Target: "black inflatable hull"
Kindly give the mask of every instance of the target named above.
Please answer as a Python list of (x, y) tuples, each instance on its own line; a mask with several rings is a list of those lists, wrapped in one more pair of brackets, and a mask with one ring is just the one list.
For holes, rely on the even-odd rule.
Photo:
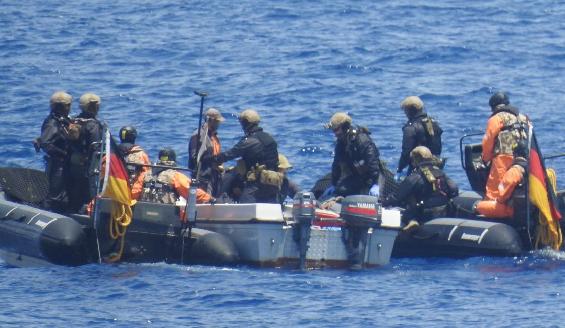
[(462, 258), (478, 256), (516, 256), (524, 253), (527, 249), (523, 246), (521, 238), (514, 228), (504, 223), (452, 218), (440, 218), (429, 221), (415, 228), (400, 233), (395, 242), (392, 254), (393, 257), (441, 257)]
[[(2, 199), (0, 199), (0, 257), (10, 265), (20, 267), (46, 265), (63, 265), (74, 266), (99, 262), (98, 247), (103, 260), (119, 250), (119, 240), (114, 240), (109, 236), (110, 208), (109, 200), (101, 199), (99, 219), (95, 230), (91, 217), (76, 215), (69, 217)], [(122, 255), (120, 261), (139, 263), (165, 262), (171, 263), (223, 265), (236, 264), (239, 260), (239, 255), (235, 246), (228, 238), (218, 233), (196, 228), (191, 229), (190, 234), (182, 229), (175, 206), (140, 202), (134, 207), (134, 217), (127, 231)]]
[(71, 218), (45, 211), (36, 208), (7, 201), (0, 201), (0, 251), (5, 261), (14, 266), (27, 266), (47, 264), (68, 265), (78, 265), (85, 264), (91, 261), (86, 235), (82, 225)]

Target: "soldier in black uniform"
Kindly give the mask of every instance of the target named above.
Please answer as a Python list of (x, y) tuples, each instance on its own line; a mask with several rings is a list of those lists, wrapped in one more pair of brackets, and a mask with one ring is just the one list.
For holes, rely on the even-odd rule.
[(332, 185), (335, 187), (334, 196), (343, 196), (365, 194), (372, 194), (378, 196), (372, 193), (377, 190), (378, 180), (381, 169), (378, 149), (370, 136), (370, 132), (367, 128), (358, 126), (353, 126), (352, 121), (350, 116), (343, 112), (339, 112), (333, 115), (326, 127), (332, 129), (337, 140), (335, 148), (335, 153), (332, 165)]
[(435, 120), (428, 116), (424, 110), (424, 104), (420, 98), (416, 96), (409, 96), (402, 101), (401, 106), (407, 116), (408, 120), (403, 127), (403, 131), (402, 152), (399, 161), (397, 171), (397, 178), (405, 168), (408, 167), (408, 176), (414, 168), (410, 164), (410, 153), (416, 146), (426, 146), (434, 156), (438, 157), (441, 155), (442, 147), (441, 136), (443, 131)]
[[(239, 203), (279, 203), (279, 193), (283, 179), (283, 175), (278, 172), (278, 155), (277, 144), (275, 140), (259, 126), (260, 118), (259, 114), (255, 110), (247, 109), (240, 113), (239, 118), (240, 123), (245, 135), (233, 148), (212, 157), (212, 159), (218, 163), (222, 163), (226, 161), (241, 157), (245, 163), (244, 186), (241, 196), (239, 198)], [(204, 162), (207, 160), (204, 155), (201, 160)]]
[(34, 144), (36, 151), (43, 150), (45, 154), (46, 173), (49, 181), (49, 190), (45, 205), (46, 208), (56, 212), (63, 213), (67, 211), (68, 171), (68, 162), (69, 148), (68, 131), (70, 120), (68, 116), (70, 112), (72, 97), (65, 92), (60, 91), (55, 93), (51, 96), (50, 103), (51, 112), (43, 122), (41, 130), (41, 136), (35, 140)]
[(100, 97), (92, 93), (86, 93), (80, 97), (80, 104), (81, 112), (73, 121), (71, 128), (71, 135), (73, 135), (72, 152), (70, 162), (71, 182), (71, 193), (69, 198), (71, 211), (79, 211), (83, 205), (87, 203), (96, 196), (96, 177), (94, 172), (99, 163), (99, 155), (103, 134), (103, 124), (96, 118), (100, 107)]
[(414, 168), (413, 172), (405, 179), (402, 182), (396, 192), (386, 198), (383, 202), (383, 206), (399, 206), (406, 209), (403, 215), (403, 220), (406, 222), (414, 220), (409, 225), (415, 225), (419, 222), (422, 223), (434, 218), (446, 215), (450, 199), (458, 195), (458, 187), (436, 164), (434, 157), (428, 148), (423, 146), (418, 146), (412, 150), (410, 154), (411, 164)]

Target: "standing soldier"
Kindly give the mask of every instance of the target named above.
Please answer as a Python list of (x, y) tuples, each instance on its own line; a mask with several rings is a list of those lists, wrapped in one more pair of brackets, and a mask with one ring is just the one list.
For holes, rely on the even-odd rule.
[(325, 126), (333, 131), (336, 138), (336, 142), (334, 159), (332, 165), (332, 184), (335, 188), (334, 194), (337, 196), (345, 196), (359, 194), (370, 194), (378, 197), (378, 180), (380, 172), (380, 167), (379, 150), (373, 141), (370, 136), (370, 131), (365, 127), (353, 126), (351, 117), (343, 112), (337, 112), (331, 117), (330, 122)]
[(127, 164), (127, 168), (128, 172), (130, 185), (132, 189), (132, 198), (138, 200), (143, 192), (143, 185), (147, 175), (151, 175), (151, 168), (148, 166), (144, 166), (132, 165), (134, 164), (151, 165), (149, 158), (145, 151), (140, 146), (135, 143), (137, 135), (137, 130), (132, 126), (124, 126), (119, 130), (120, 145), (118, 146), (123, 155), (126, 162), (131, 164)]
[(512, 166), (514, 158), (514, 150), (520, 145), (526, 142), (528, 137), (529, 121), (525, 115), (519, 113), (518, 109), (510, 105), (508, 96), (502, 92), (497, 92), (490, 98), (489, 103), (492, 113), (488, 121), (486, 131), (482, 141), (482, 160), (485, 162), (490, 162), (490, 170), (486, 185), (485, 200), (496, 200), (499, 196), (499, 185), (508, 169)]
[(72, 143), (72, 153), (70, 161), (71, 184), (70, 205), (70, 210), (75, 212), (80, 210), (83, 205), (88, 203), (96, 194), (96, 183), (94, 171), (98, 164), (99, 158), (99, 154), (103, 133), (103, 126), (100, 121), (96, 118), (100, 107), (100, 97), (92, 93), (86, 93), (80, 97), (80, 104), (81, 112), (73, 121), (70, 128), (70, 132), (74, 140)]
[(413, 168), (410, 164), (410, 153), (416, 146), (426, 146), (431, 152), (435, 156), (439, 158), (442, 150), (442, 145), (441, 136), (443, 131), (435, 120), (428, 116), (424, 109), (424, 104), (420, 98), (416, 96), (409, 96), (402, 101), (401, 106), (408, 120), (403, 127), (402, 152), (399, 161), (397, 170), (396, 181), (400, 178), (404, 169), (408, 167), (406, 176), (410, 174)]
[[(244, 188), (239, 199), (239, 203), (255, 203), (259, 202), (268, 203), (279, 203), (279, 194), (283, 179), (283, 175), (278, 172), (278, 155), (277, 144), (275, 140), (259, 126), (260, 118), (259, 114), (253, 109), (247, 109), (239, 114), (239, 119), (244, 135), (234, 147), (211, 158), (218, 163), (222, 163), (229, 160), (241, 157), (245, 163)], [(207, 161), (202, 157), (203, 162)]]
[(206, 120), (200, 130), (200, 142), (198, 142), (198, 130), (195, 131), (191, 137), (189, 147), (189, 168), (194, 172), (198, 171), (198, 177), (196, 177), (200, 187), (215, 197), (219, 197), (221, 186), (221, 178), (222, 172), (220, 167), (217, 163), (209, 161), (204, 164), (201, 160), (202, 155), (207, 152), (209, 156), (216, 156), (220, 154), (221, 150), (221, 145), (217, 133), (220, 124), (224, 119), (220, 112), (214, 108), (209, 108), (205, 113)]
[(44, 157), (46, 166), (45, 171), (48, 177), (49, 185), (49, 190), (45, 206), (49, 209), (56, 212), (62, 213), (67, 210), (68, 157), (69, 151), (68, 131), (70, 120), (68, 116), (70, 112), (72, 97), (66, 92), (60, 91), (54, 93), (50, 99), (50, 113), (44, 121), (41, 130), (41, 136), (35, 140), (34, 144), (36, 151), (43, 150), (46, 155)]

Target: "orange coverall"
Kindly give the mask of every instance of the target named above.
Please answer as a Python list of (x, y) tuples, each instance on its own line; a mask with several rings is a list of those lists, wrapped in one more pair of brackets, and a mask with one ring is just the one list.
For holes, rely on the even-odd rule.
[(484, 162), (491, 162), (491, 167), (486, 186), (485, 198), (488, 200), (496, 200), (499, 196), (498, 186), (507, 170), (509, 169), (513, 162), (513, 154), (494, 154), (494, 150), (498, 135), (504, 126), (504, 122), (501, 117), (502, 112), (492, 116), (488, 121), (486, 131), (482, 141), (482, 158)]
[[(190, 179), (185, 175), (179, 172), (175, 172), (171, 181), (171, 185), (177, 193), (186, 199), (188, 199), (188, 191), (190, 187)], [(212, 199), (211, 195), (207, 193), (202, 189), (198, 188), (196, 194), (196, 199), (197, 203), (208, 203)]]
[(479, 201), (476, 207), (476, 211), (480, 214), (490, 218), (512, 218), (514, 211), (513, 207), (508, 204), (508, 202), (517, 185), (522, 181), (525, 171), (523, 167), (519, 165), (513, 165), (504, 175), (497, 188), (498, 197), (495, 199), (485, 200)]

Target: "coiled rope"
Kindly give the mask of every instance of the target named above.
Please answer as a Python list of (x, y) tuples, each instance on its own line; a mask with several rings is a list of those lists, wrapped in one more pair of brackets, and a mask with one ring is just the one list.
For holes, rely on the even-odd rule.
[(118, 253), (113, 253), (106, 258), (106, 261), (111, 263), (116, 262), (120, 260), (123, 253), (125, 242), (125, 237), (127, 229), (130, 224), (132, 220), (132, 212), (131, 207), (125, 205), (117, 202), (112, 202), (111, 219), (109, 225), (109, 234), (112, 239), (116, 240), (120, 237), (120, 244)]

